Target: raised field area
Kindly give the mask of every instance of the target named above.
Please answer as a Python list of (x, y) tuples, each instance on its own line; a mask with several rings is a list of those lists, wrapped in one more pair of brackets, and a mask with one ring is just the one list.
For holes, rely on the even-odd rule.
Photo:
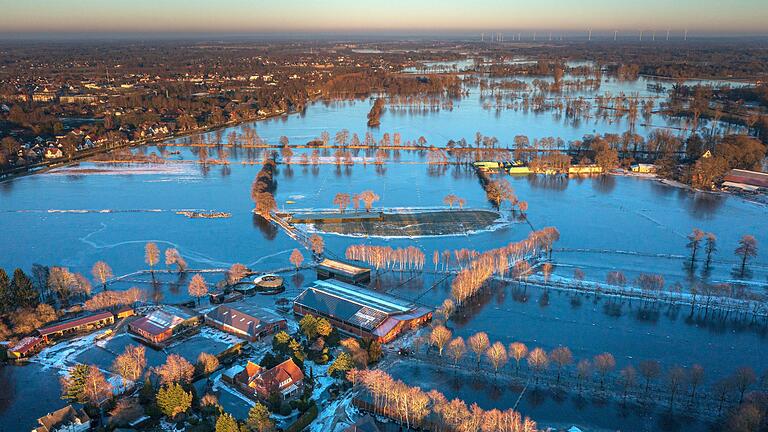
[(293, 223), (312, 225), (317, 231), (349, 235), (388, 236), (429, 236), (462, 234), (468, 232), (488, 229), (495, 224), (502, 222), (502, 215), (496, 211), (475, 209), (437, 210), (414, 210), (385, 211), (381, 212), (337, 214), (317, 213), (303, 213), (292, 221)]

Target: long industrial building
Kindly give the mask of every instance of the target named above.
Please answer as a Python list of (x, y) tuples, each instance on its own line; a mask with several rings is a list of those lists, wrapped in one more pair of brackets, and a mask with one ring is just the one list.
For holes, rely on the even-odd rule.
[(333, 279), (316, 281), (295, 299), (293, 309), (299, 317), (308, 314), (326, 318), (337, 328), (345, 333), (366, 339), (374, 339), (382, 343), (390, 342), (401, 332), (418, 326), (431, 319), (433, 311), (429, 308), (388, 294), (353, 285)]

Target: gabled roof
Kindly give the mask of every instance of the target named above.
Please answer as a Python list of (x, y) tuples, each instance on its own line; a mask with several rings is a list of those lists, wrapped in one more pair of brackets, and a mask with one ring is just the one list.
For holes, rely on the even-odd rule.
[(278, 322), (285, 320), (274, 314), (263, 309), (246, 305), (229, 306), (231, 305), (221, 305), (206, 314), (206, 319), (222, 325), (228, 326), (242, 333), (250, 336), (254, 336), (261, 332), (265, 326)]
[[(254, 363), (249, 361), (244, 371), (247, 384), (255, 389), (261, 396), (266, 397), (273, 392), (279, 391), (303, 381), (304, 377), (303, 373), (293, 360), (289, 359), (268, 370), (259, 366)], [(284, 386), (280, 384), (288, 381)]]
[(91, 420), (83, 410), (76, 410), (70, 405), (65, 407), (38, 419), (38, 422), (41, 426), (36, 429), (36, 432), (52, 432), (56, 429), (62, 426), (77, 423), (83, 424)]
[(109, 318), (113, 316), (111, 312), (102, 312), (100, 313), (93, 314), (83, 317), (66, 321), (56, 324), (38, 329), (38, 333), (42, 336), (44, 336), (63, 331), (73, 328), (97, 322)]
[(352, 285), (332, 279), (317, 281), (296, 298), (295, 302), (302, 306), (325, 314), (353, 325), (370, 331), (376, 328), (386, 321), (389, 317), (401, 315), (409, 315), (421, 309), (417, 304), (388, 294)]

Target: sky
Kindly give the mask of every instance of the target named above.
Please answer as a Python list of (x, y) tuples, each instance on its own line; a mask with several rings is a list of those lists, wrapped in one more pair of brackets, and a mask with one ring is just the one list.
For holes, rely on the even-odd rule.
[(768, 0), (528, 0), (378, 0), (134, 0), (0, 0), (0, 32), (13, 35), (44, 33), (231, 33), (392, 32), (467, 32), (496, 31), (518, 32), (535, 31), (576, 32), (583, 31), (636, 33), (640, 31), (681, 32), (686, 29), (692, 34), (737, 34), (768, 35)]

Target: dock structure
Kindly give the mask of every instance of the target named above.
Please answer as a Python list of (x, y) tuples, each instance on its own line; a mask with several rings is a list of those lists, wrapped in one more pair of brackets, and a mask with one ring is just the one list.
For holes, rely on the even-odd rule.
[(375, 340), (381, 343), (389, 342), (406, 330), (418, 327), (432, 318), (433, 310), (425, 306), (385, 293), (353, 285), (333, 279), (316, 281), (294, 300), (293, 311), (300, 316), (311, 315), (328, 319), (331, 324), (339, 330), (356, 337)]
[(345, 282), (355, 284), (366, 283), (370, 281), (371, 270), (369, 268), (361, 267), (345, 262), (326, 258), (319, 263), (316, 268), (318, 279), (323, 280), (333, 278)]

